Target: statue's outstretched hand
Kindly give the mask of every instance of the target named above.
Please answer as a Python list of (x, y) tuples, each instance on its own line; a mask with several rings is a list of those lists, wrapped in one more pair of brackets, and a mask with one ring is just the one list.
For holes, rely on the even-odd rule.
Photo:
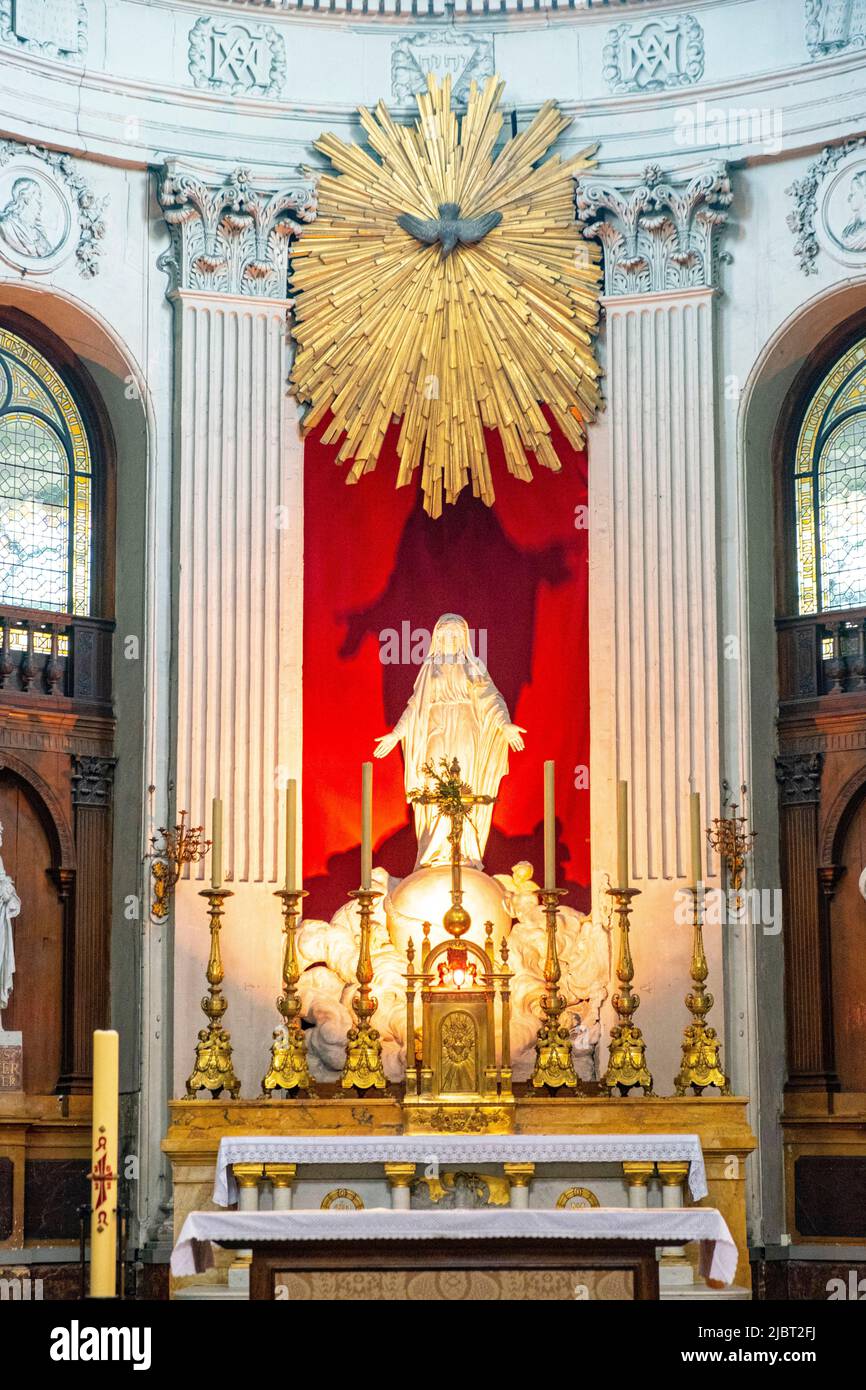
[(524, 749), (524, 741), (521, 735), (526, 732), (526, 729), (511, 723), (505, 725), (503, 731), (510, 748), (516, 751), (520, 751)]
[(397, 745), (400, 740), (398, 736), (393, 732), (377, 738), (376, 741), (377, 746), (374, 751), (374, 756), (379, 759), (386, 757)]

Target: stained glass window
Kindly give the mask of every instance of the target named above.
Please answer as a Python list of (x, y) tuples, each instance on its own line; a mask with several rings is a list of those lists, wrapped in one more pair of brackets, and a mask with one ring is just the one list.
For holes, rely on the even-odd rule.
[(822, 381), (806, 411), (797, 442), (794, 481), (797, 542), (799, 612), (813, 613), (866, 605), (866, 340), (861, 340), (840, 357)]
[(0, 328), (0, 604), (80, 614), (89, 612), (91, 579), (91, 458), (86, 432), (76, 404), (56, 371), (36, 349), (12, 332)]

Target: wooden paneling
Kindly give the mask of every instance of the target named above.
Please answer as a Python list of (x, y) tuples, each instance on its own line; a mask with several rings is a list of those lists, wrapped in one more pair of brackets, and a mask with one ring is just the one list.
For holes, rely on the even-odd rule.
[(50, 876), (52, 858), (49, 840), (29, 788), (7, 769), (0, 771), (0, 820), (3, 826), (2, 856), (6, 872), (13, 878), (22, 907), (13, 927), (16, 968), (12, 997), (3, 1015), (3, 1025), (8, 1031), (20, 1030), (23, 1034), (24, 1090), (31, 1093), (50, 1092), (55, 1088), (60, 1073), (62, 1013), (63, 920), (57, 889)]
[(834, 1013), (836, 1068), (843, 1090), (866, 1092), (866, 902), (858, 889), (858, 879), (866, 863), (866, 799), (861, 799), (850, 819), (837, 862), (844, 866), (831, 906), (831, 958)]

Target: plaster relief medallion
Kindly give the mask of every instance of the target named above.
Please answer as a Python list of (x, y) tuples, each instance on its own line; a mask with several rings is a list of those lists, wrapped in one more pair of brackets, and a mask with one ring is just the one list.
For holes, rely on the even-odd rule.
[(0, 38), (7, 43), (45, 57), (62, 59), (83, 58), (87, 48), (87, 12), (85, 0), (0, 0)]
[(77, 209), (60, 179), (37, 158), (27, 153), (15, 157), (0, 170), (0, 257), (17, 270), (46, 274), (62, 263), (74, 250), (79, 233)]
[(198, 19), (190, 32), (188, 69), (196, 87), (238, 95), (276, 96), (282, 91), (286, 74), (285, 48), (282, 38), (272, 26), (253, 23), (236, 23), (206, 18)]
[(569, 1209), (573, 1210), (594, 1208), (598, 1208), (600, 1204), (598, 1197), (589, 1189), (581, 1186), (573, 1186), (563, 1191), (557, 1200), (556, 1205), (558, 1209)]
[(853, 153), (841, 162), (832, 178), (827, 181), (816, 225), (818, 241), (831, 257), (845, 265), (862, 266), (866, 258), (866, 156), (862, 149)]
[(701, 79), (704, 69), (704, 47), (702, 26), (692, 15), (684, 15), (674, 20), (653, 19), (642, 25), (621, 24), (613, 29), (603, 51), (603, 75), (612, 91), (640, 93), (665, 90), (693, 84)]
[(350, 1210), (359, 1210), (364, 1208), (364, 1202), (358, 1193), (351, 1189), (343, 1188), (336, 1188), (326, 1194), (321, 1203), (321, 1209)]
[(447, 76), (451, 78), (453, 100), (458, 103), (466, 101), (472, 81), (480, 82), (494, 74), (494, 46), (492, 37), (460, 33), (432, 33), (399, 40), (392, 44), (391, 68), (392, 96), (396, 102), (409, 102), (418, 93), (426, 89), (427, 74), (432, 72), (440, 81)]

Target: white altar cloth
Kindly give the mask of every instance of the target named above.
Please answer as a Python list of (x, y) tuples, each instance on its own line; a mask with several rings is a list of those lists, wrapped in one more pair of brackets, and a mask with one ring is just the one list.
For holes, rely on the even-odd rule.
[(280, 1163), (350, 1165), (404, 1161), (426, 1164), (435, 1158), (441, 1166), (450, 1162), (475, 1163), (533, 1162), (537, 1164), (570, 1162), (685, 1161), (689, 1163), (688, 1185), (692, 1198), (697, 1202), (707, 1195), (706, 1171), (698, 1135), (506, 1135), (462, 1136), (433, 1134), (418, 1136), (345, 1137), (291, 1136), (228, 1136), (221, 1139), (217, 1159), (213, 1201), (221, 1206), (229, 1206), (237, 1200), (237, 1187), (231, 1170), (234, 1163)]
[(622, 1208), (530, 1209), (486, 1208), (432, 1212), (372, 1208), (353, 1211), (292, 1209), (285, 1211), (193, 1211), (186, 1218), (170, 1262), (174, 1276), (187, 1276), (211, 1267), (214, 1263), (211, 1243), (238, 1243), (244, 1246), (283, 1240), (353, 1239), (520, 1238), (572, 1238), (598, 1240), (640, 1240), (662, 1245), (701, 1242), (700, 1271), (703, 1276), (730, 1285), (736, 1272), (738, 1251), (723, 1216), (715, 1208)]

